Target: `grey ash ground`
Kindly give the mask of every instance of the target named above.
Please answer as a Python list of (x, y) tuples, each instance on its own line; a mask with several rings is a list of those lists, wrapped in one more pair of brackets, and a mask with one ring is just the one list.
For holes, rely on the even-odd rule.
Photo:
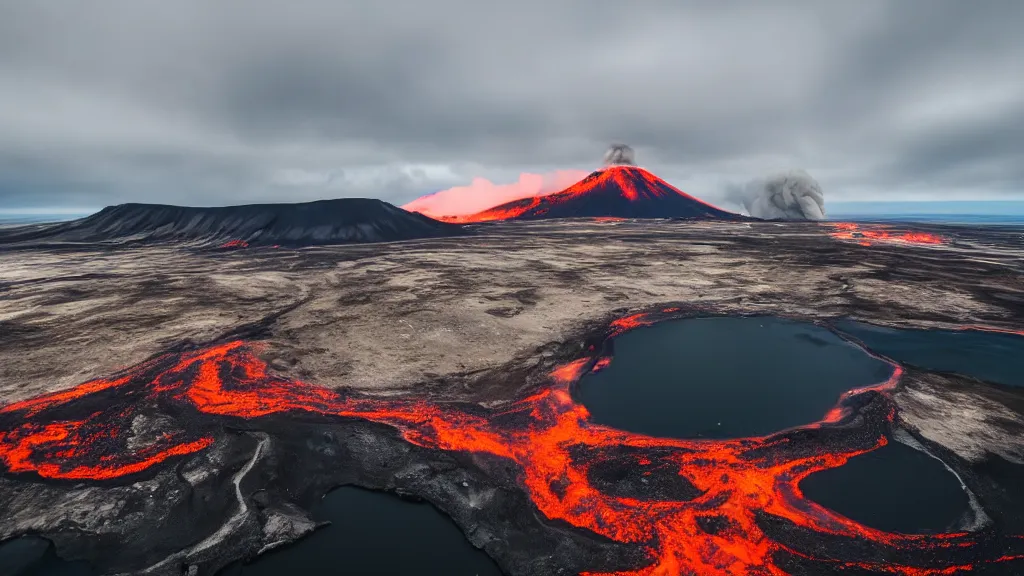
[[(603, 222), (576, 220), (477, 225), (469, 236), (362, 245), (226, 250), (158, 245), (106, 246), (76, 243), (0, 246), (0, 406), (116, 373), (165, 352), (238, 339), (265, 343), (263, 358), (275, 374), (333, 388), (389, 397), (408, 395), (500, 405), (537, 385), (554, 365), (580, 355), (584, 341), (617, 316), (681, 304), (709, 314), (762, 314), (821, 321), (844, 317), (892, 327), (943, 328), (976, 325), (1015, 330), (1024, 328), (1024, 231), (1013, 228), (929, 227), (949, 240), (937, 246), (878, 243), (868, 246), (829, 237), (827, 225), (813, 223), (644, 221)], [(452, 516), (473, 543), (483, 546), (507, 570), (515, 574), (571, 573), (598, 564), (604, 569), (627, 569), (641, 562), (635, 549), (560, 527), (545, 528), (500, 462), (459, 454), (440, 454), (407, 445), (388, 427), (366, 423), (328, 423), (312, 417), (281, 421), (272, 437), (254, 428), (218, 428), (215, 448), (140, 478), (109, 484), (53, 482), (7, 474), (0, 477), (0, 541), (29, 532), (52, 538), (62, 556), (93, 559), (106, 573), (178, 574), (193, 566), (202, 574), (297, 538), (314, 528), (306, 511), (330, 486), (351, 483), (424, 497)], [(907, 429), (954, 461), (962, 473), (997, 460), (1010, 467), (1024, 465), (1024, 394), (952, 375), (912, 370), (894, 396)], [(140, 438), (174, 422), (173, 416), (154, 414), (132, 423)], [(999, 500), (1000, 485), (978, 488), (989, 499)], [(296, 461), (295, 453), (323, 455)]]

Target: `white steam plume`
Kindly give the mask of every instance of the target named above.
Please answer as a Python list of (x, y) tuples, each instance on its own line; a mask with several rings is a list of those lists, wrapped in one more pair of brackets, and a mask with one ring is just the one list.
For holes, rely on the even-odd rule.
[(825, 218), (824, 196), (820, 184), (804, 170), (796, 169), (761, 179), (754, 180), (743, 186), (733, 186), (727, 192), (728, 199), (742, 203), (750, 216), (767, 219), (808, 220), (821, 220)]

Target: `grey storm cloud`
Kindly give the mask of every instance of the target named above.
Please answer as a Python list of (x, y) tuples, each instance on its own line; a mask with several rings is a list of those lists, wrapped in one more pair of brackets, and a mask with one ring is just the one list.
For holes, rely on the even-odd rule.
[[(1018, 63), (1024, 59), (1024, 3), (1013, 0), (867, 0), (860, 2), (783, 1), (770, 3), (649, 0), (629, 5), (605, 0), (524, 0), (496, 3), (462, 0), (353, 2), (240, 0), (97, 0), (90, 2), (0, 0), (0, 206), (95, 206), (132, 200), (203, 204), (368, 195), (399, 203), (441, 188), (468, 183), (474, 176), (513, 182), (521, 171), (592, 170), (609, 142), (629, 142), (652, 170), (662, 175), (742, 181), (792, 166), (807, 168), (836, 199), (900, 197), (912, 193), (934, 198), (987, 195), (1006, 198), (1024, 191), (1024, 90)], [(698, 196), (718, 194), (708, 186)]]

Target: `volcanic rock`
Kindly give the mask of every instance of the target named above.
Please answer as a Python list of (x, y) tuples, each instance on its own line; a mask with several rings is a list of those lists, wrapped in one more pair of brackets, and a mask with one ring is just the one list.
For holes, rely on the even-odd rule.
[(145, 242), (170, 242), (217, 246), (240, 247), (263, 245), (300, 246), (394, 241), (458, 235), (465, 232), (459, 225), (440, 222), (417, 213), (408, 212), (381, 200), (352, 198), (299, 203), (261, 204), (220, 207), (189, 207), (149, 204), (125, 204), (108, 207), (91, 216), (64, 224), (15, 229), (0, 234), (0, 242)]

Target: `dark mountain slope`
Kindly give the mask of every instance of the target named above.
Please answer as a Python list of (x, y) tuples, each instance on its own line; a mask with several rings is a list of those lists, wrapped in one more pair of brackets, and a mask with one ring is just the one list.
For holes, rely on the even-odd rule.
[(617, 165), (595, 171), (581, 181), (560, 192), (541, 197), (526, 198), (500, 205), (470, 216), (453, 218), (452, 221), (475, 222), (499, 220), (584, 217), (663, 218), (684, 218), (718, 220), (749, 220), (745, 217), (720, 209), (685, 193), (644, 169), (635, 166)]
[(89, 217), (62, 224), (11, 229), (0, 232), (0, 242), (47, 241), (60, 242), (178, 242), (202, 245), (271, 245), (296, 246), (393, 241), (464, 234), (461, 226), (437, 221), (417, 213), (408, 212), (383, 201), (372, 199), (337, 199), (293, 204), (261, 204), (221, 207), (188, 207), (148, 204), (126, 204), (108, 207)]

